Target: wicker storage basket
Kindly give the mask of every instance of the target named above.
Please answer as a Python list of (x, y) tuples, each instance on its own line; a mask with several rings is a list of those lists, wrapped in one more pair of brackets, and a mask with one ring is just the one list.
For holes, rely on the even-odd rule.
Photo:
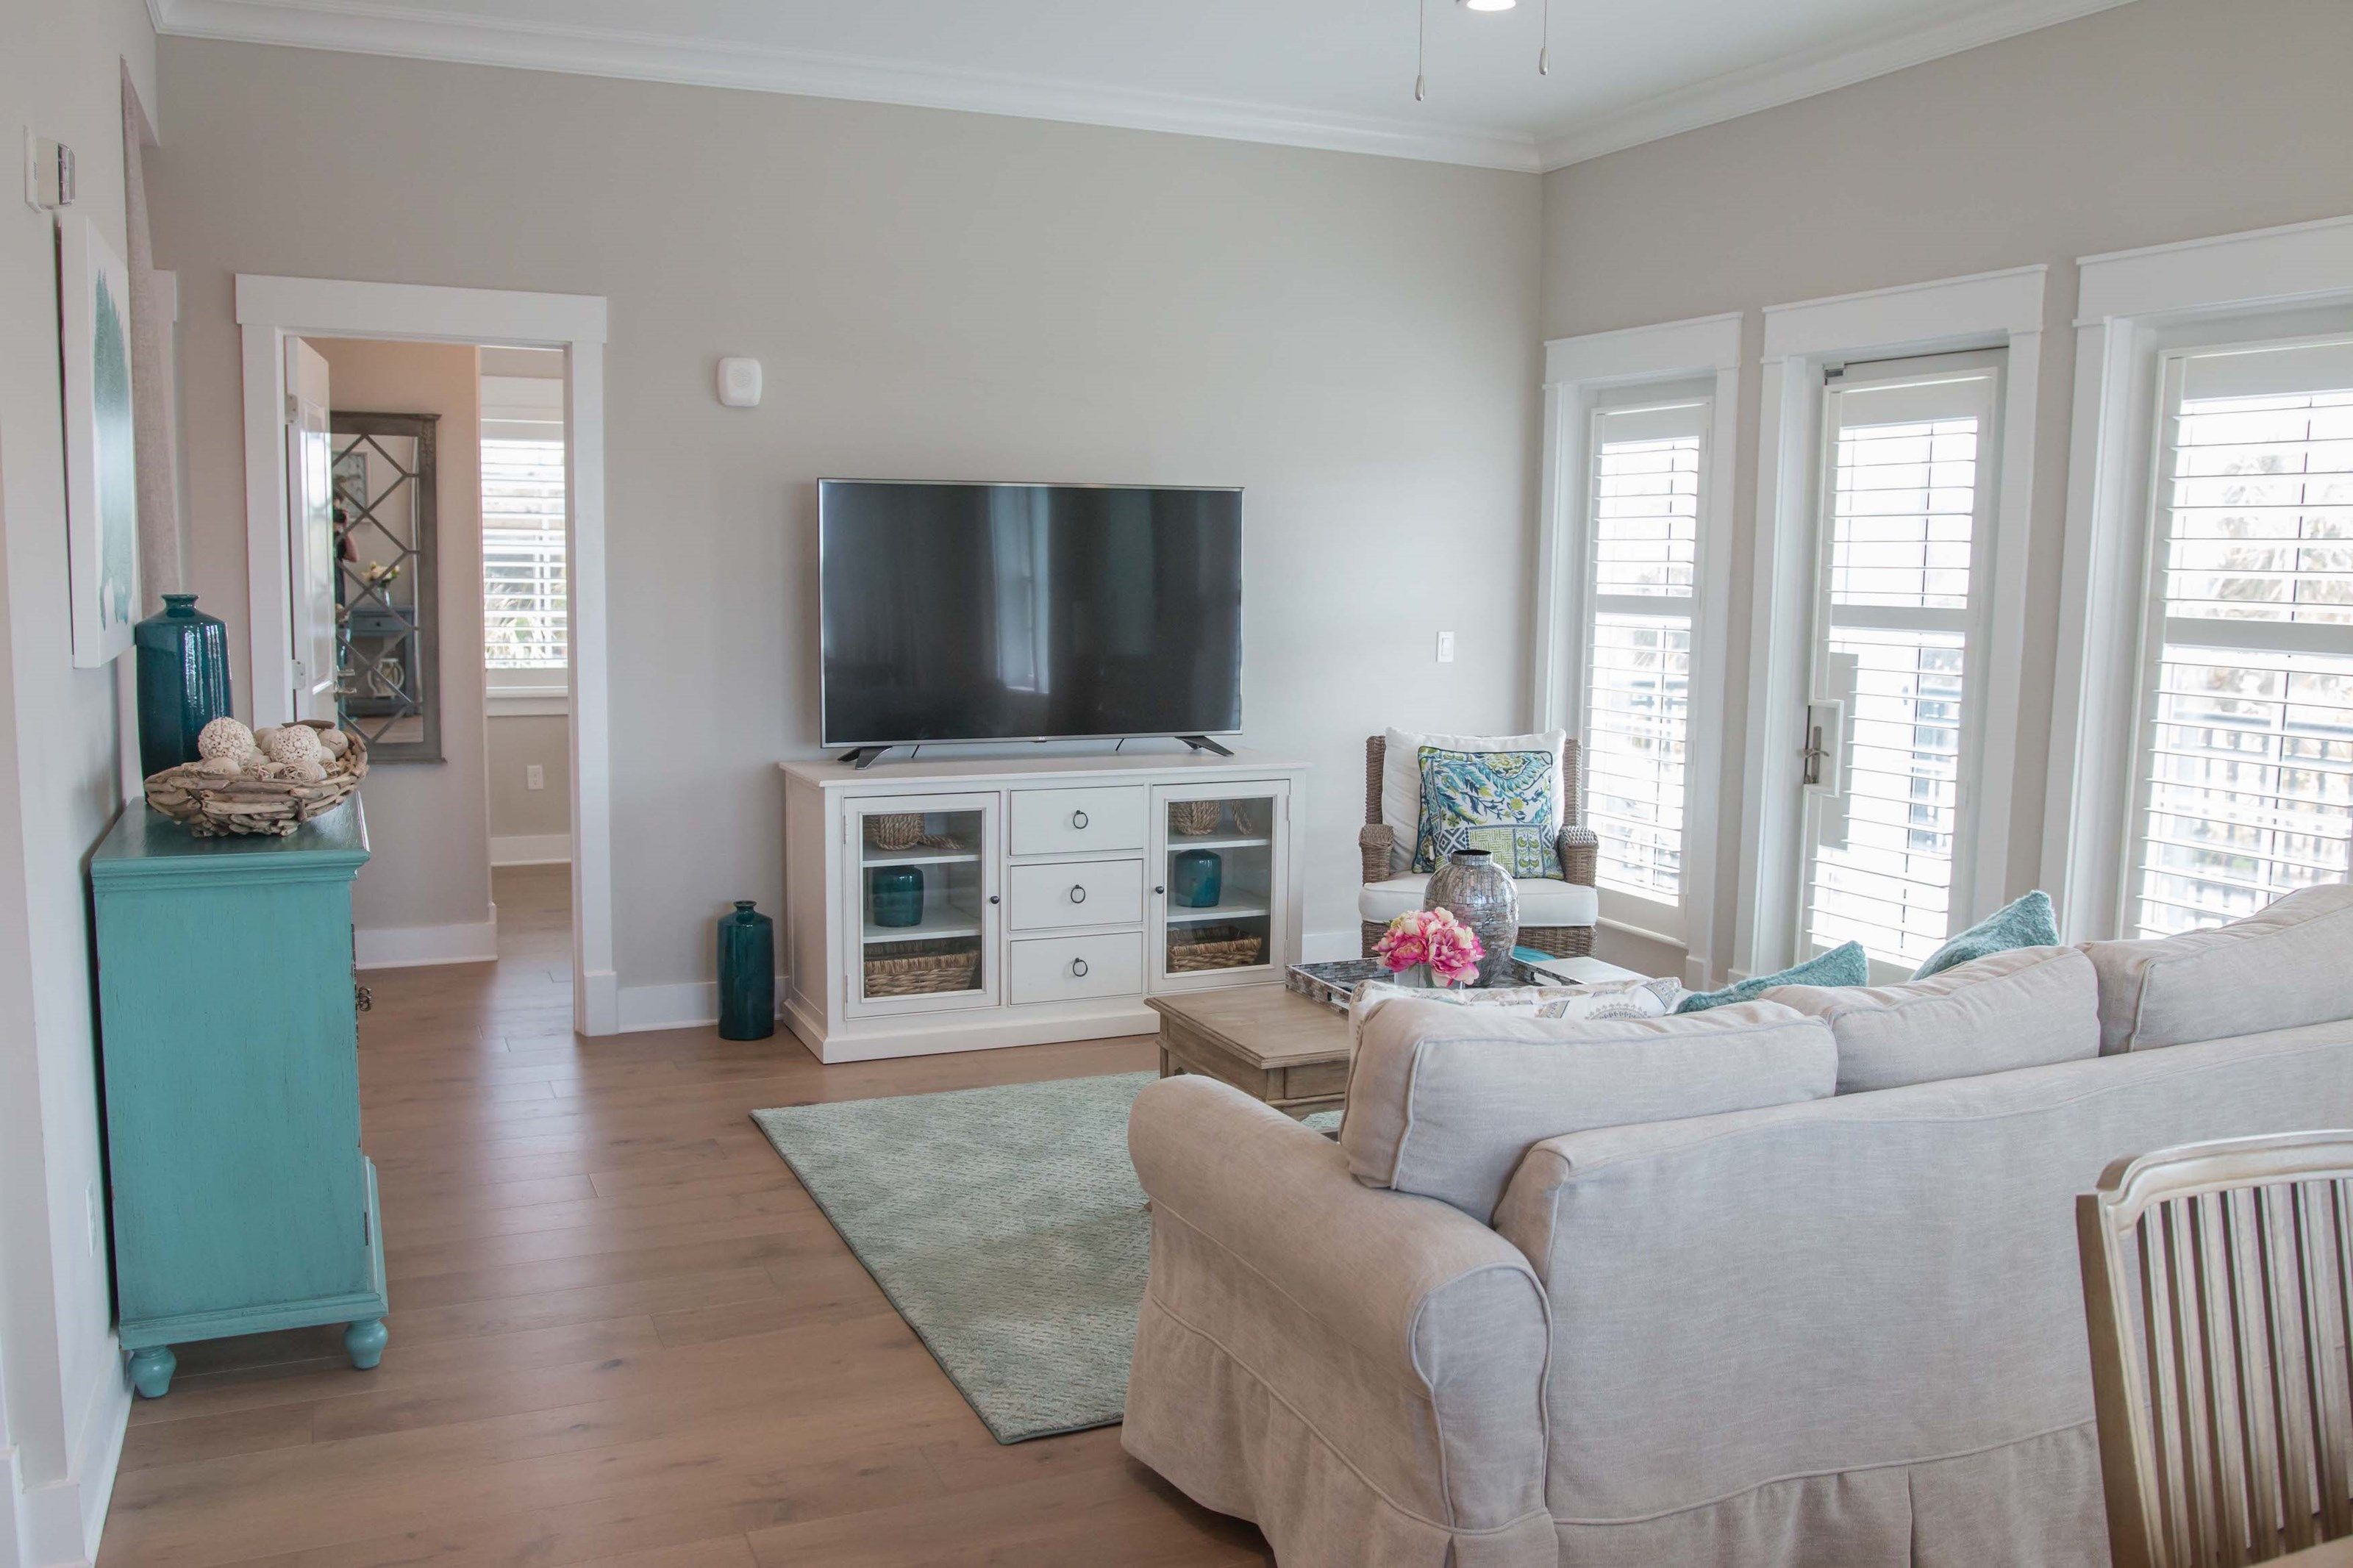
[(892, 852), (914, 848), (923, 837), (923, 818), (921, 814), (883, 814), (868, 816), (866, 831), (869, 841), (876, 847)]
[(1171, 829), (1176, 834), (1190, 837), (1199, 837), (1213, 833), (1219, 826), (1222, 803), (1212, 800), (1174, 802), (1169, 806)]
[[(359, 737), (352, 734), (344, 755), (328, 760), (326, 778), (316, 784), (294, 780), (268, 780), (211, 774), (189, 764), (161, 771), (143, 781), (147, 803), (159, 812), (186, 826), (194, 836), (290, 835), (301, 824), (333, 809), (354, 793), (367, 771), (366, 747)], [(307, 726), (322, 731), (334, 727), (323, 721), (301, 721)]]
[(950, 940), (894, 944), (883, 956), (868, 956), (864, 962), (864, 995), (871, 999), (965, 991), (976, 988), (980, 957), (978, 947)]
[(1167, 951), (1167, 970), (1172, 973), (1223, 970), (1253, 966), (1263, 962), (1267, 938), (1233, 927), (1201, 928), (1183, 936), (1171, 935)]

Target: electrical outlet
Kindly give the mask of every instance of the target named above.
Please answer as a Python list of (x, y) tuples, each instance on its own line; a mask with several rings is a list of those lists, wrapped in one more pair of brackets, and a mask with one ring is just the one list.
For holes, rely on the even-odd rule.
[(527, 764), (525, 771), (527, 790), (536, 791), (543, 789), (545, 785), (545, 776), (543, 764)]
[(1450, 630), (1438, 632), (1436, 637), (1436, 661), (1440, 663), (1453, 663), (1455, 653), (1455, 633)]

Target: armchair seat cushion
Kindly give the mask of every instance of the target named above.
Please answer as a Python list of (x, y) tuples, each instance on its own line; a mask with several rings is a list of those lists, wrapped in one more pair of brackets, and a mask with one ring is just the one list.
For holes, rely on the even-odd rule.
[[(1598, 922), (1598, 893), (1594, 888), (1549, 879), (1518, 879), (1514, 881), (1519, 902), (1519, 918), (1522, 927), (1556, 927), (1592, 926)], [(1402, 875), (1361, 886), (1359, 900), (1359, 920), (1384, 924), (1398, 915), (1421, 909), (1430, 876), (1419, 873)]]

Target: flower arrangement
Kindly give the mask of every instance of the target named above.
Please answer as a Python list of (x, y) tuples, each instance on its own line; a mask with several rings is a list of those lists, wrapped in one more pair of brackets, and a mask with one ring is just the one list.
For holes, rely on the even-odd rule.
[(1443, 985), (1464, 984), (1475, 979), (1485, 953), (1482, 940), (1449, 910), (1439, 908), (1404, 913), (1392, 920), (1375, 949), (1376, 955), (1393, 974), (1425, 963)]

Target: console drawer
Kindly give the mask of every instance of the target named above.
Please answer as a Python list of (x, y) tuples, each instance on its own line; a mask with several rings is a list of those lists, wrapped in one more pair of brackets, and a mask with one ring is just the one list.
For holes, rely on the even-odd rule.
[(1047, 1003), (1140, 994), (1145, 989), (1143, 934), (1139, 932), (1022, 940), (1009, 942), (1007, 972), (1008, 1001), (1016, 1005)]
[(1018, 789), (1010, 792), (1009, 851), (1014, 856), (1073, 853), (1093, 850), (1140, 850), (1146, 845), (1147, 792), (1142, 785), (1059, 789)]
[(1014, 931), (1139, 923), (1144, 917), (1143, 862), (1134, 858), (1012, 865), (1008, 873), (1008, 925)]

